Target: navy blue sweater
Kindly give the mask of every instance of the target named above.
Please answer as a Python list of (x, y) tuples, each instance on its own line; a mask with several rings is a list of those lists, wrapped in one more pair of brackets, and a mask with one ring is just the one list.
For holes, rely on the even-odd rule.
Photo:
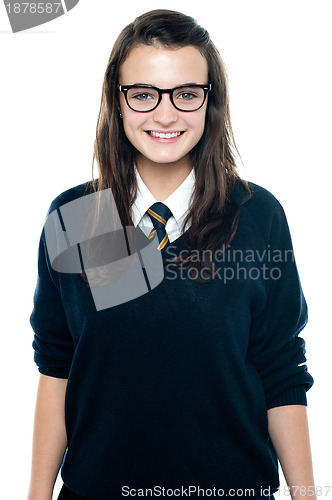
[[(41, 236), (38, 261), (38, 278), (31, 321), (34, 332), (34, 358), (41, 374), (68, 379), (65, 401), (65, 412), (68, 446), (61, 472), (65, 484), (76, 493), (88, 498), (99, 500), (122, 498), (123, 486), (135, 489), (161, 487), (169, 488), (194, 487), (223, 489), (226, 495), (232, 489), (252, 489), (251, 497), (265, 496), (261, 488), (270, 488), (271, 495), (279, 486), (277, 458), (268, 434), (267, 408), (290, 404), (307, 405), (306, 392), (314, 382), (306, 367), (305, 342), (299, 335), (307, 320), (307, 310), (292, 252), (292, 244), (284, 211), (274, 196), (262, 188), (252, 184), (253, 197), (242, 205), (238, 228), (231, 246), (223, 255), (215, 253), (214, 258), (219, 271), (209, 283), (199, 283), (169, 264), (164, 266), (164, 278), (158, 286), (133, 300), (97, 311), (89, 288), (80, 274), (56, 272), (51, 266), (45, 242), (45, 230)], [(49, 213), (85, 194), (87, 185), (81, 185), (64, 192), (52, 202)], [(188, 231), (163, 250), (171, 258), (182, 250)], [(233, 197), (239, 204), (244, 194), (243, 188), (237, 184)]]

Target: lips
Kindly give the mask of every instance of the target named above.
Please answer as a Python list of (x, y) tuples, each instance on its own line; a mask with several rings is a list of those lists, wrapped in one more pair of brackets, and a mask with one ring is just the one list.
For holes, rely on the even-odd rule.
[(152, 137), (163, 139), (173, 139), (178, 137), (184, 133), (184, 131), (167, 131), (161, 132), (163, 131), (157, 131), (147, 130), (146, 133)]

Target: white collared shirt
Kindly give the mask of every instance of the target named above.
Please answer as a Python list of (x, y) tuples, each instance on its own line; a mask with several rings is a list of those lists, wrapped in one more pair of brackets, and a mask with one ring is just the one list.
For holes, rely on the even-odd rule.
[[(194, 167), (186, 178), (178, 188), (166, 199), (162, 201), (170, 209), (173, 214), (167, 222), (166, 229), (170, 242), (176, 240), (181, 234), (181, 227), (189, 208), (189, 203), (195, 181)], [(137, 196), (133, 206), (133, 221), (135, 228), (138, 224), (143, 232), (148, 236), (154, 227), (150, 217), (146, 212), (157, 201), (145, 184), (135, 165), (135, 171), (138, 185)], [(189, 221), (185, 229), (191, 226)]]

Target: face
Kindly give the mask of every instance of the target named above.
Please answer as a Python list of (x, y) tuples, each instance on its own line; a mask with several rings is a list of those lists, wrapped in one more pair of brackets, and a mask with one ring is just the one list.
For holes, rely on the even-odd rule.
[[(179, 162), (190, 162), (189, 153), (198, 142), (204, 131), (206, 110), (208, 95), (202, 108), (192, 112), (185, 112), (177, 110), (171, 103), (169, 94), (162, 94), (161, 102), (156, 109), (146, 113), (141, 113), (131, 110), (126, 103), (124, 95), (120, 91), (120, 105), (125, 135), (138, 152), (137, 159), (141, 165), (145, 163), (169, 164)], [(153, 46), (141, 45), (132, 49), (129, 55), (120, 67), (119, 84), (124, 85), (145, 84), (155, 86), (162, 89), (172, 88), (189, 83), (208, 84), (208, 65), (206, 60), (194, 46), (188, 46), (174, 50)], [(171, 133), (182, 132), (175, 138), (163, 138), (154, 136), (155, 132), (164, 133)]]

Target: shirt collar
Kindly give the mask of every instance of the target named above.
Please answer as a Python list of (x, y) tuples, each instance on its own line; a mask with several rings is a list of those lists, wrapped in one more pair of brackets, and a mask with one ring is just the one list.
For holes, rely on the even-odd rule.
[[(163, 201), (170, 209), (179, 227), (189, 207), (190, 198), (192, 194), (195, 181), (194, 167), (192, 169), (186, 178), (182, 183), (168, 198)], [(132, 208), (133, 214), (133, 222), (135, 227), (137, 226), (148, 209), (157, 201), (143, 181), (135, 165), (135, 171), (138, 187), (137, 192), (137, 196)]]

